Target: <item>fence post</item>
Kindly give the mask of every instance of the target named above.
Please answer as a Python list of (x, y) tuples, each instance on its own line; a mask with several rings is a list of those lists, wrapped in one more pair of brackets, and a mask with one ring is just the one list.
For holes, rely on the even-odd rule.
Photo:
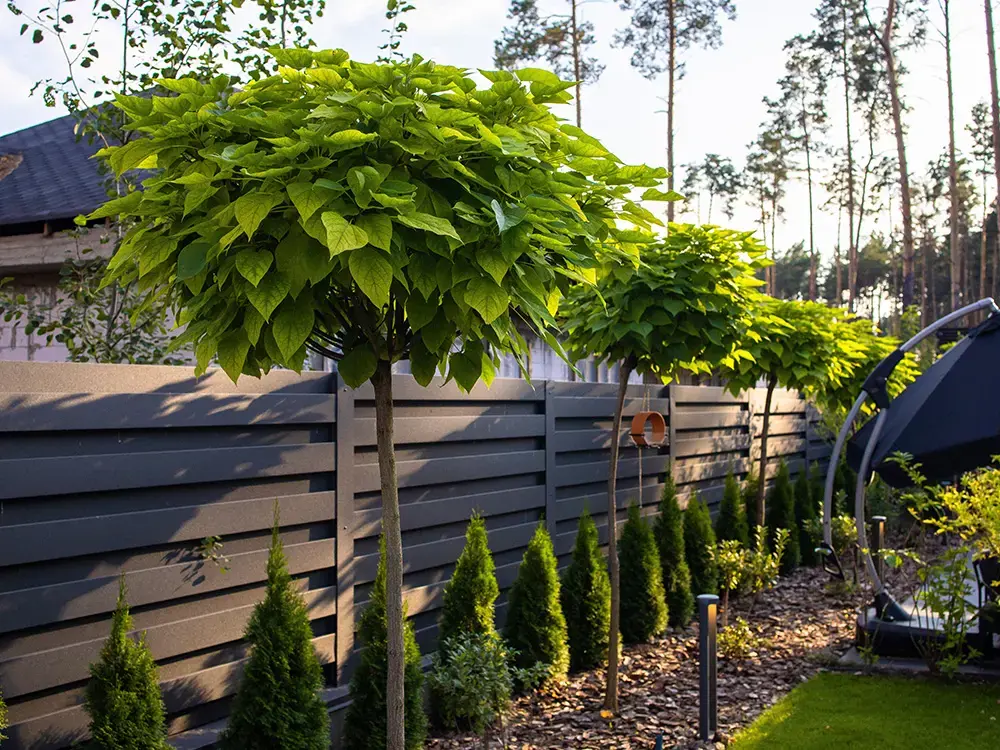
[(884, 560), (881, 554), (881, 550), (884, 549), (885, 538), (886, 516), (872, 516), (871, 542), (871, 555), (876, 567), (876, 571), (880, 579), (884, 579)]
[(715, 595), (702, 594), (697, 597), (699, 608), (699, 666), (700, 670), (699, 691), (699, 725), (700, 739), (704, 742), (710, 741), (718, 730), (717, 709), (717, 619), (719, 598)]
[(676, 406), (676, 398), (675, 383), (672, 382), (667, 385), (668, 407), (667, 424), (668, 422), (668, 454), (670, 458), (669, 464), (672, 477), (676, 482), (675, 469), (676, 424), (675, 420)]
[(338, 685), (345, 685), (350, 678), (346, 668), (354, 647), (354, 580), (355, 576), (354, 541), (355, 530), (353, 485), (355, 396), (353, 390), (345, 385), (338, 375), (333, 376), (336, 405), (336, 547), (336, 672)]
[(556, 466), (556, 456), (554, 392), (556, 383), (548, 379), (544, 384), (545, 439), (545, 511), (546, 527), (554, 546), (556, 533), (556, 486), (555, 482)]

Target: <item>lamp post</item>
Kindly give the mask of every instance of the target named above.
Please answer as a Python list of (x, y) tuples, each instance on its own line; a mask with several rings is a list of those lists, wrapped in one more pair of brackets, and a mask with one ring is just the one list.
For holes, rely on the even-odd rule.
[(699, 609), (700, 672), (699, 691), (699, 725), (700, 737), (703, 742), (708, 742), (714, 737), (718, 729), (717, 682), (717, 634), (718, 596), (702, 594), (697, 597)]

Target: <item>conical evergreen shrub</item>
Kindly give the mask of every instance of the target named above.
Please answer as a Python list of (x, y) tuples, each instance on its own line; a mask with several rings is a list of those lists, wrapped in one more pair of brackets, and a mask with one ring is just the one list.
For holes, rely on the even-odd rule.
[(671, 475), (667, 474), (657, 517), (654, 523), (654, 535), (659, 553), (663, 584), (665, 592), (668, 611), (668, 621), (671, 626), (686, 626), (694, 614), (694, 598), (691, 591), (691, 574), (686, 560), (683, 525), (683, 516), (677, 498), (676, 488)]
[(158, 750), (167, 748), (164, 708), (158, 682), (156, 665), (142, 635), (137, 641), (127, 636), (134, 626), (126, 600), (127, 596), (125, 580), (122, 576), (110, 634), (102, 648), (99, 660), (90, 667), (90, 680), (85, 688), (84, 707), (90, 719), (91, 747), (95, 750)]
[(768, 542), (773, 548), (776, 531), (781, 528), (789, 529), (789, 539), (780, 563), (781, 573), (790, 573), (800, 564), (799, 534), (796, 518), (794, 493), (787, 464), (781, 460), (767, 503), (767, 516)]
[(4, 730), (8, 727), (7, 714), (7, 710), (1, 691), (0, 694), (0, 743), (8, 737), (4, 734)]
[(739, 484), (732, 472), (729, 472), (726, 477), (723, 497), (715, 529), (716, 537), (719, 542), (729, 540), (738, 541), (745, 549), (749, 543), (749, 530), (744, 501)]
[(684, 514), (684, 537), (685, 551), (691, 576), (692, 594), (696, 597), (702, 594), (716, 594), (718, 589), (717, 570), (714, 558), (714, 550), (716, 543), (709, 510), (706, 504), (702, 503), (696, 492), (690, 500)]
[(570, 668), (574, 671), (590, 669), (598, 666), (607, 659), (610, 618), (610, 584), (606, 561), (600, 550), (597, 529), (589, 514), (585, 510), (580, 518), (571, 562), (564, 574), (561, 590), (562, 609), (566, 620), (570, 655)]
[(658, 551), (652, 530), (641, 514), (639, 506), (633, 503), (628, 510), (627, 519), (622, 529), (619, 550), (621, 591), (620, 630), (624, 643), (642, 643), (663, 632), (667, 625), (668, 615)]
[(515, 581), (510, 591), (505, 636), (510, 646), (517, 651), (515, 665), (521, 668), (529, 668), (539, 663), (549, 667), (548, 680), (564, 678), (569, 668), (569, 650), (567, 642), (567, 627), (560, 601), (560, 586), (557, 563), (551, 539), (543, 522), (537, 528), (525, 552)]
[(818, 508), (814, 500), (813, 486), (807, 470), (803, 469), (797, 477), (794, 487), (795, 509), (795, 518), (798, 531), (801, 564), (811, 566), (816, 564), (815, 543), (811, 531), (818, 514)]
[(439, 642), (463, 633), (489, 634), (495, 632), (494, 615), (494, 603), (499, 594), (499, 589), (495, 575), (495, 566), (488, 544), (488, 536), (484, 520), (477, 514), (471, 518), (467, 528), (465, 546), (458, 559), (454, 573), (444, 592), (439, 634)]
[(760, 479), (757, 473), (752, 468), (742, 485), (741, 491), (742, 503), (744, 507), (744, 514), (747, 521), (748, 531), (748, 542), (751, 536), (750, 531), (758, 522), (756, 518), (756, 514), (758, 494), (758, 490)]
[[(343, 742), (345, 750), (384, 750), (387, 746), (387, 709), (385, 692), (388, 675), (385, 552), (384, 537), (380, 542), (380, 558), (369, 602), (361, 616), (358, 628), (358, 640), (362, 648), (360, 661), (351, 679), (350, 688), (352, 702), (345, 719)], [(423, 748), (427, 733), (427, 719), (423, 705), (423, 689), (424, 677), (421, 664), (421, 655), (416, 641), (412, 623), (406, 619), (404, 626), (404, 647), (405, 747), (409, 750)]]
[(322, 669), (312, 643), (313, 636), (306, 606), (301, 595), (293, 588), (279, 532), (278, 510), (276, 505), (267, 568), (267, 583), (264, 599), (256, 605), (247, 625), (244, 636), (250, 647), (249, 656), (228, 723), (220, 744), (222, 750), (268, 750), (279, 747), (291, 750), (322, 750), (330, 746), (329, 719), (325, 704), (319, 694), (324, 682)]

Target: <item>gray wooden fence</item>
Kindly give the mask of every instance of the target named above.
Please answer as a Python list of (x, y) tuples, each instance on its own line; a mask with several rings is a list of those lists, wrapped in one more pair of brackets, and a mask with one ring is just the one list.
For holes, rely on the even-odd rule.
[[(123, 572), (137, 629), (144, 632), (159, 666), (170, 731), (181, 748), (210, 746), (238, 684), (246, 651), (240, 636), (253, 605), (262, 595), (273, 505), (281, 506), (281, 533), (292, 573), (308, 604), (317, 651), (328, 672), (326, 698), (333, 711), (348, 699), (346, 684), (356, 655), (355, 624), (367, 600), (376, 569), (380, 511), (372, 389), (338, 386), (335, 374), (278, 372), (234, 386), (220, 371), (197, 379), (181, 368), (19, 363), (0, 363), (0, 686), (10, 708), (7, 750), (63, 748), (85, 736), (86, 720), (81, 704), (89, 664), (98, 658)], [(485, 516), (501, 589), (497, 617), (505, 617), (506, 594), (535, 525), (544, 517), (563, 563), (569, 558), (579, 514), (588, 507), (606, 541), (605, 488), (615, 385), (501, 380), (465, 396), (453, 385), (420, 387), (403, 375), (395, 377), (395, 421), (408, 610), (424, 653), (434, 649), (442, 593), (462, 547), (466, 520), (475, 509)], [(669, 445), (639, 454), (623, 433), (618, 505), (638, 500), (652, 512), (670, 461), (683, 498), (696, 489), (715, 504), (728, 470), (744, 476), (757, 449), (762, 393), (734, 397), (717, 388), (690, 386), (629, 386), (626, 417), (641, 409), (662, 412), (669, 423)], [(828, 454), (799, 397), (780, 391), (773, 406), (771, 452), (797, 469)], [(202, 539), (221, 536), (225, 561), (205, 556)]]

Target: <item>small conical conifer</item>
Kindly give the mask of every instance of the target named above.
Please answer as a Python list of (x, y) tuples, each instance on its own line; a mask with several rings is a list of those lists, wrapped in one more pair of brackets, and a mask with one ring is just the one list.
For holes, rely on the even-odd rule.
[(439, 633), (439, 643), (461, 634), (489, 634), (495, 632), (494, 613), (494, 604), (500, 592), (495, 574), (495, 566), (488, 543), (488, 536), (484, 520), (477, 514), (471, 518), (467, 528), (465, 545), (458, 559), (452, 578), (445, 587)]
[(669, 473), (664, 484), (658, 515), (654, 523), (654, 535), (659, 553), (663, 582), (667, 603), (669, 624), (674, 627), (687, 625), (694, 614), (694, 600), (691, 590), (691, 576), (686, 557), (683, 526), (683, 515), (678, 503), (676, 487)]
[(800, 564), (799, 537), (795, 514), (795, 498), (787, 464), (781, 461), (767, 504), (767, 513), (768, 543), (773, 548), (776, 531), (781, 528), (789, 529), (789, 539), (780, 563), (781, 573), (790, 573)]
[(726, 477), (723, 496), (715, 529), (717, 541), (733, 540), (738, 542), (745, 548), (749, 545), (749, 531), (744, 502), (739, 484), (731, 471)]
[(639, 506), (633, 503), (629, 508), (627, 518), (622, 530), (620, 544), (621, 607), (620, 629), (624, 643), (642, 643), (663, 632), (667, 625), (668, 616), (658, 551), (652, 530), (641, 514)]
[(574, 671), (590, 669), (601, 665), (607, 658), (610, 618), (610, 586), (607, 564), (600, 550), (597, 529), (588, 512), (584, 511), (579, 520), (577, 535), (571, 561), (562, 579), (561, 602), (566, 621), (570, 653), (570, 668)]
[(795, 506), (795, 518), (798, 531), (800, 559), (803, 565), (811, 566), (816, 564), (815, 543), (810, 531), (817, 517), (818, 508), (814, 500), (813, 484), (810, 479), (809, 472), (804, 469), (798, 475), (794, 486)]
[(716, 594), (718, 586), (717, 569), (714, 557), (716, 542), (708, 507), (699, 498), (696, 492), (690, 500), (684, 514), (684, 529), (685, 551), (691, 575), (692, 594), (696, 597), (702, 594)]

